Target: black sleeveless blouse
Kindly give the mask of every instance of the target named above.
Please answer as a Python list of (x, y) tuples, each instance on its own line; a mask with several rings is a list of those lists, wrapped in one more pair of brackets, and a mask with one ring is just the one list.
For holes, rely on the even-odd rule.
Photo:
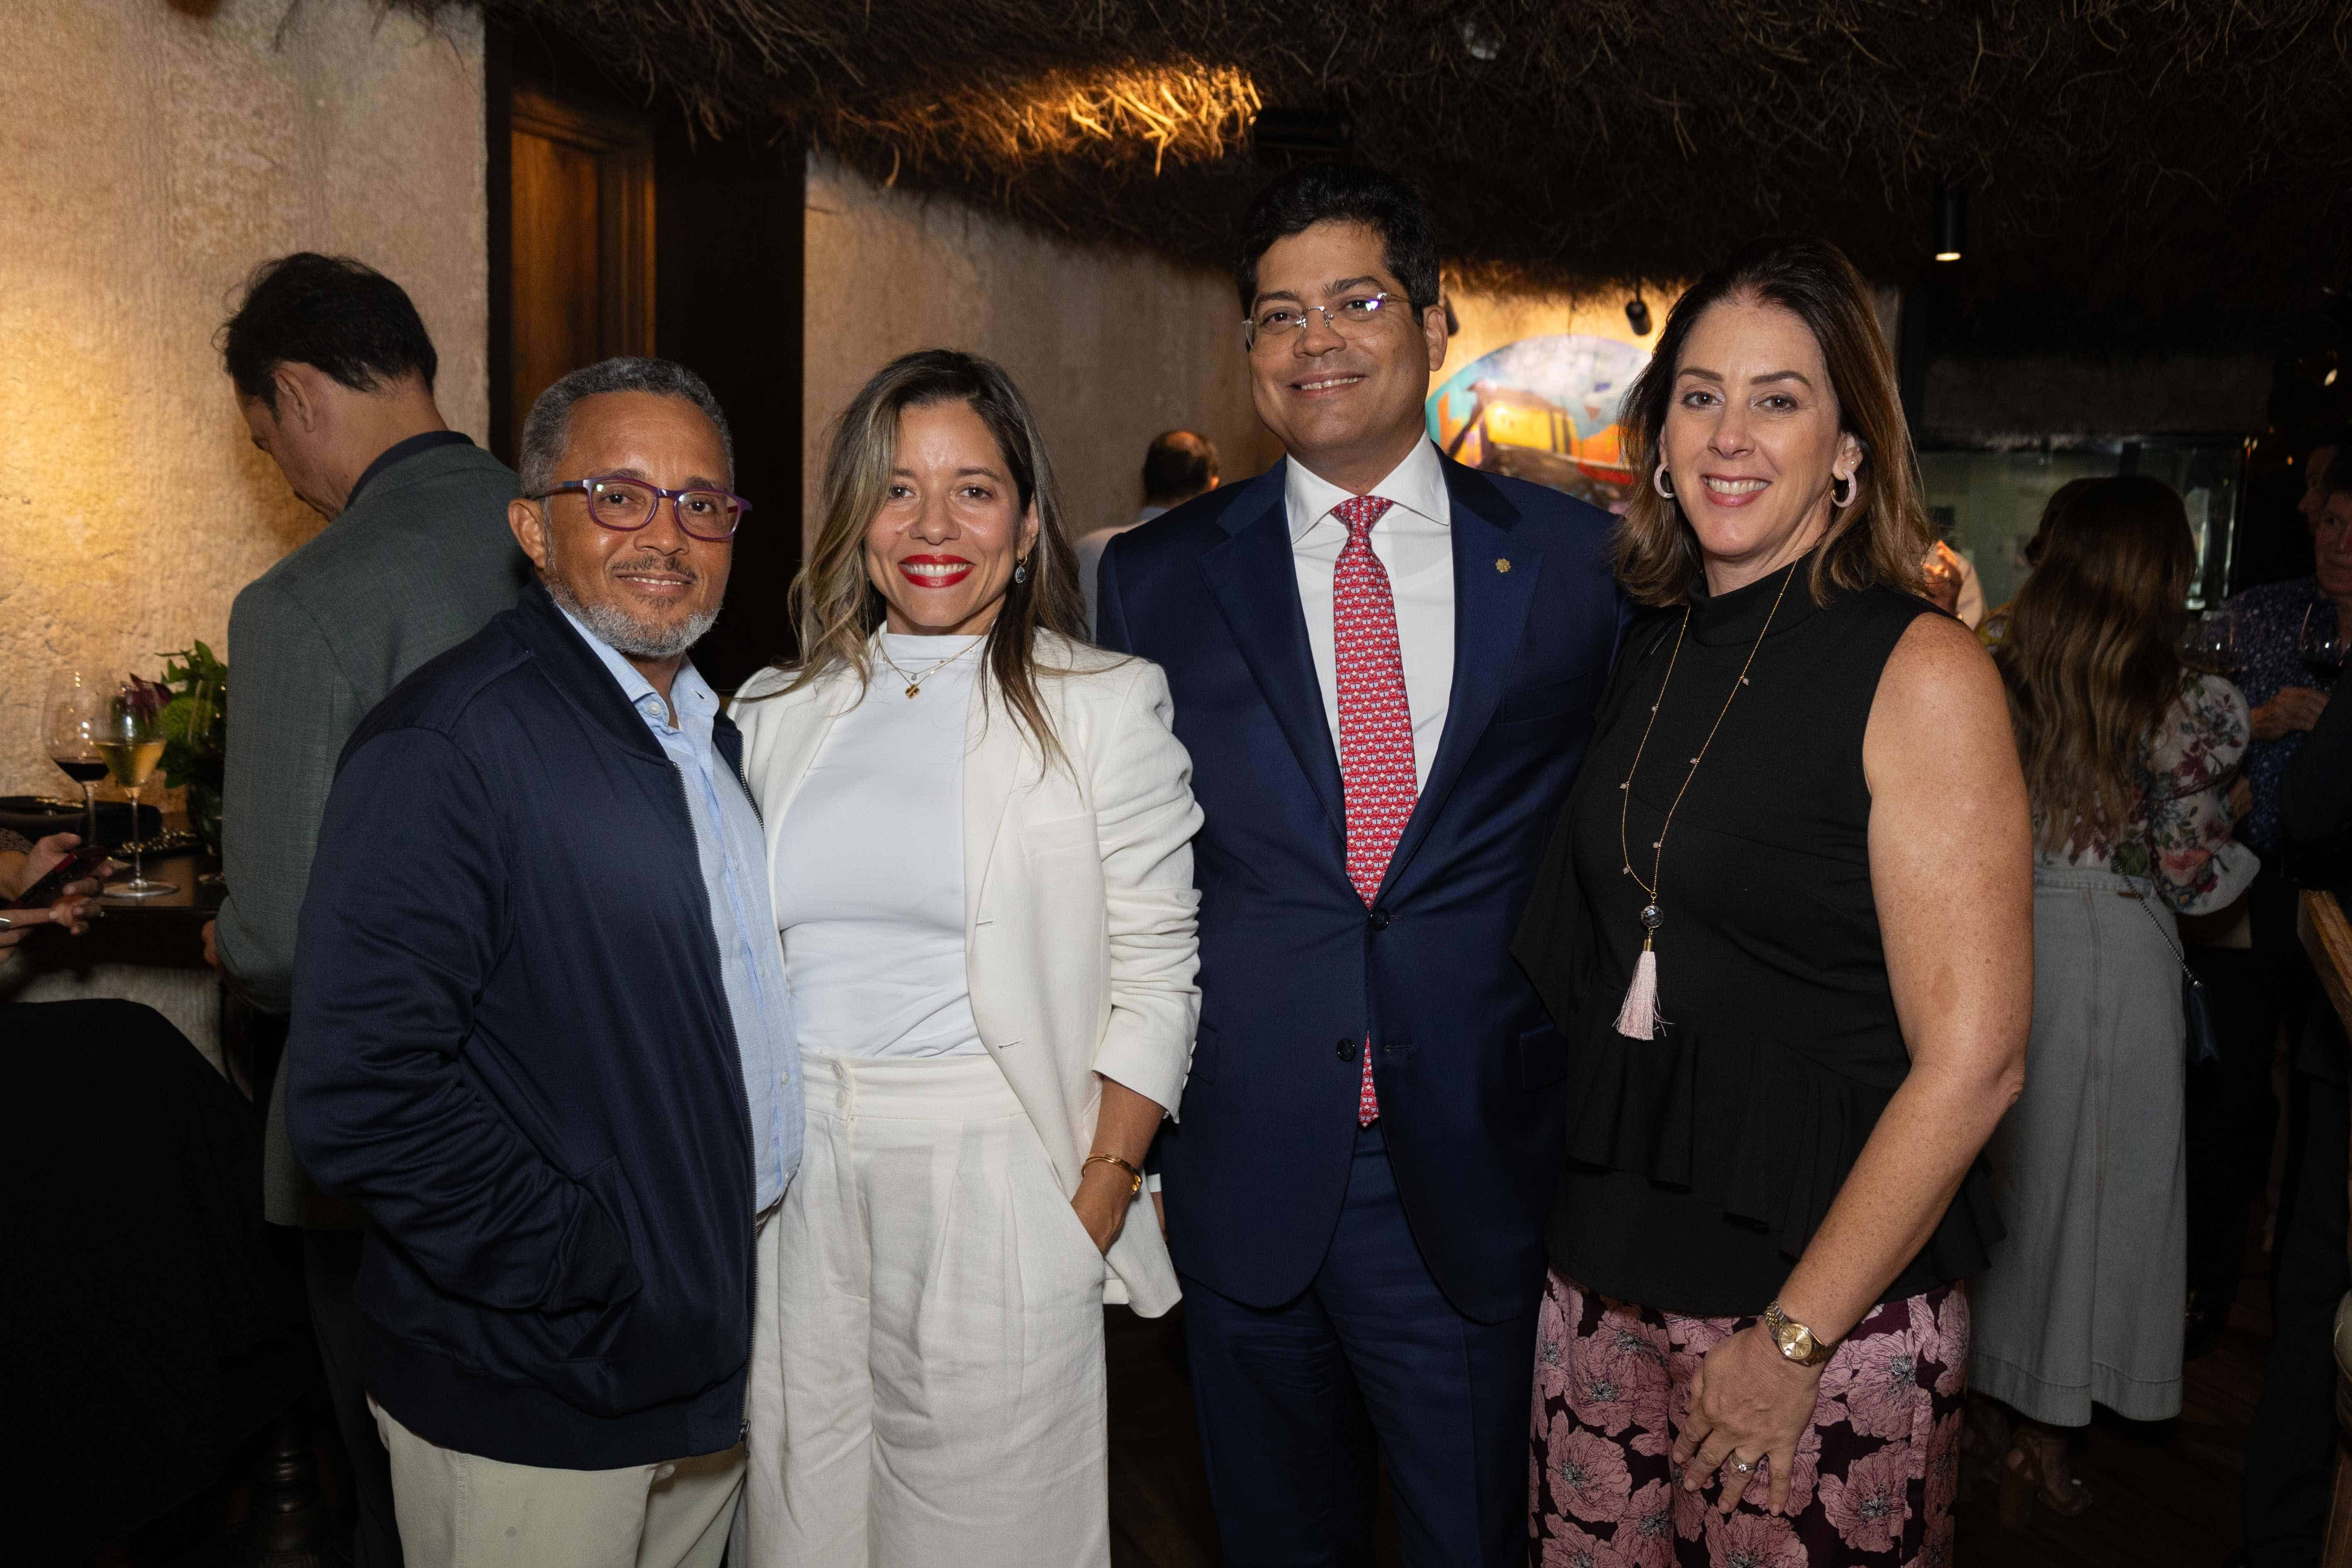
[[(1568, 1040), (1567, 1156), (1549, 1234), (1552, 1266), (1600, 1294), (1666, 1310), (1706, 1317), (1757, 1314), (1771, 1300), (1827, 1212), (1909, 1063), (1890, 989), (1870, 878), (1864, 732), (1884, 666), (1910, 622), (1934, 606), (1894, 589), (1843, 594), (1819, 606), (1809, 593), (1810, 559), (1717, 599), (1696, 594), (1669, 690), (1659, 700), (1683, 611), (1648, 614), (1629, 629), (1580, 776), (1554, 835), (1514, 948)], [(1645, 894), (1623, 868), (1619, 816), (1635, 871), (1649, 878), (1653, 840), (1753, 647), (1755, 661), (1674, 815), (1659, 878), (1656, 951), (1663, 1038), (1629, 1039), (1613, 1027), (1641, 949)], [(1896, 1300), (1980, 1270), (2001, 1231), (1979, 1161), (1928, 1243), (1885, 1294)], [(1621, 795), (1654, 703), (1661, 704), (1637, 774)], [(1788, 574), (1795, 574), (1759, 648), (1757, 638)]]

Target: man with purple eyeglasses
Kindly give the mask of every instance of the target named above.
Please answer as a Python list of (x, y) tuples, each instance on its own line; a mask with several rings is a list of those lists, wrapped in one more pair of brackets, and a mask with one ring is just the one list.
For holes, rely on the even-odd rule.
[(719, 1568), (740, 1487), (756, 1238), (798, 1167), (802, 1123), (798, 1053), (757, 816), (740, 775), (740, 737), (686, 656), (719, 614), (741, 517), (725, 417), (699, 377), (667, 362), (621, 358), (573, 372), (541, 395), (521, 433), (522, 494), (508, 521), (539, 576), (514, 608), (401, 685), (352, 736), (331, 797), (301, 921), (286, 1107), (296, 1152), (319, 1181), (358, 1200), (371, 1221), (357, 1296), (381, 1342), (369, 1392), (391, 1464), (398, 1530), (410, 1568)]

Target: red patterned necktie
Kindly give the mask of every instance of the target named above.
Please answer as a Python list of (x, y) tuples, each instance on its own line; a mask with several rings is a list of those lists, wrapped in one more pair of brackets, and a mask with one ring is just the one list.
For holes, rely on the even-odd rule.
[[(1375, 495), (1346, 500), (1333, 510), (1349, 532), (1335, 567), (1334, 590), (1336, 671), (1349, 878), (1365, 905), (1372, 905), (1418, 795), (1414, 748), (1393, 599), (1388, 573), (1370, 548), (1370, 531), (1394, 503)], [(1370, 1038), (1365, 1041), (1359, 1102), (1359, 1124), (1367, 1126), (1380, 1115), (1373, 1080)]]

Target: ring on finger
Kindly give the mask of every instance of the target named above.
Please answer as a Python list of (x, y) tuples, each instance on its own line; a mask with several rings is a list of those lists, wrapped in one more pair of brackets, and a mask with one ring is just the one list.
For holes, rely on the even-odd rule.
[(1735, 1472), (1743, 1475), (1752, 1474), (1757, 1468), (1757, 1460), (1742, 1460), (1735, 1458), (1727, 1461), (1728, 1468)]

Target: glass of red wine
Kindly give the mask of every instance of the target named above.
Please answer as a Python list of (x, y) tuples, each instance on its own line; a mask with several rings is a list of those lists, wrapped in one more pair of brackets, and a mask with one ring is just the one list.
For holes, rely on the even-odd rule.
[(99, 842), (92, 785), (108, 773), (108, 763), (97, 747), (118, 682), (95, 668), (66, 667), (56, 669), (49, 681), (44, 710), (44, 741), (52, 762), (80, 787), (83, 794), (87, 822), (83, 847), (95, 848)]
[(2299, 653), (2305, 667), (2321, 690), (2330, 689), (2343, 668), (2348, 651), (2352, 651), (2352, 640), (2347, 638), (2333, 605), (2313, 605), (2306, 609), (2300, 633)]
[(2190, 625), (2184, 639), (2184, 648), (2194, 661), (2215, 671), (2234, 678), (2242, 665), (2237, 615), (2226, 605), (2210, 611)]

